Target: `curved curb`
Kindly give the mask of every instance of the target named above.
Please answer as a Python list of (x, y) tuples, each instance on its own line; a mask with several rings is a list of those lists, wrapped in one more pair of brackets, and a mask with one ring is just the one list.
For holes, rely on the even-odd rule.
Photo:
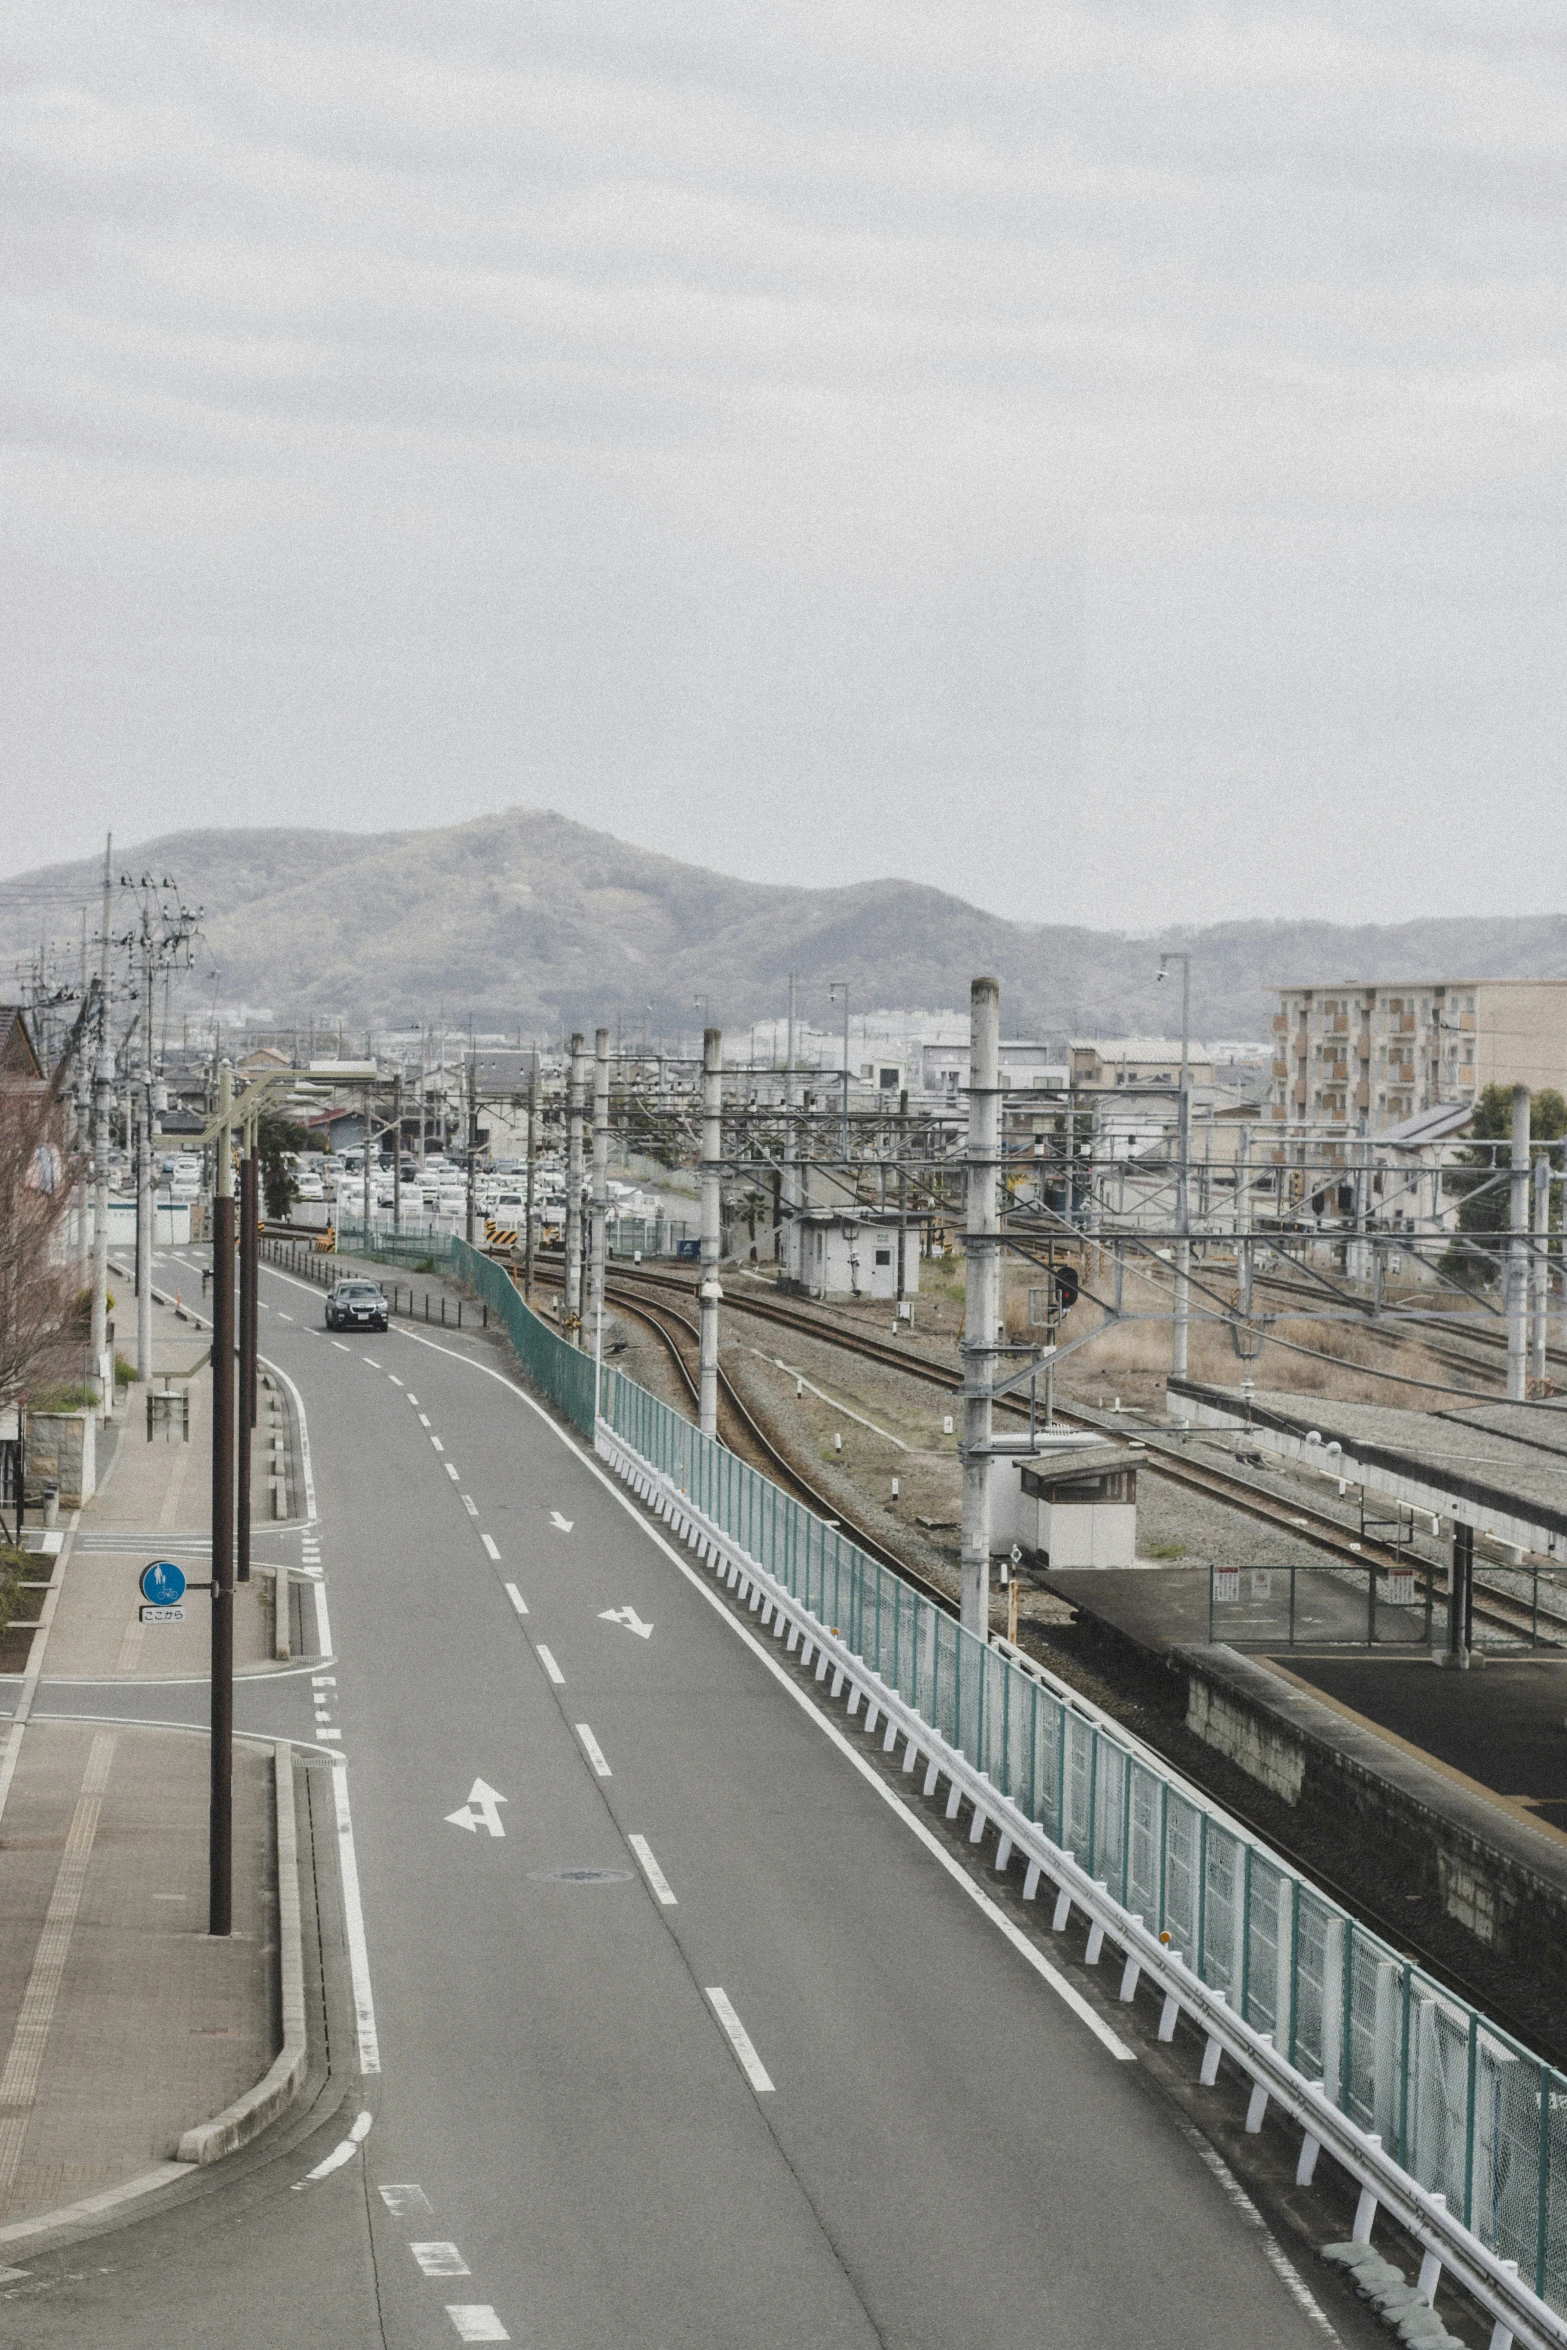
[(245, 2146), (290, 2107), (306, 2079), (308, 2058), (292, 1744), (282, 1740), (274, 1743), (276, 1839), (283, 2045), (274, 2063), (256, 2085), (212, 2119), (186, 2130), (178, 2141), (177, 2160), (182, 2165), (208, 2165)]

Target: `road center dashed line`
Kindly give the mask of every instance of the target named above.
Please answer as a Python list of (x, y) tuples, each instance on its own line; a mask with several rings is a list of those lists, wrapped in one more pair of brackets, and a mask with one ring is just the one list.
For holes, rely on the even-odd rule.
[(530, 1612), (515, 1582), (507, 1582), (504, 1587), (518, 1615), (524, 1617)]
[[(492, 1537), (486, 1532), (481, 1534), (480, 1540), (492, 1562), (499, 1563), (500, 1557), (500, 1552)], [(508, 1589), (514, 1588), (508, 1585)]]
[(647, 1839), (639, 1834), (632, 1833), (627, 1835), (627, 1842), (644, 1871), (655, 1897), (662, 1906), (678, 1906), (678, 1901), (654, 1855)]
[(465, 2276), (472, 2273), (454, 2241), (440, 2240), (412, 2242), (408, 2246), (423, 2275), (428, 2278)]
[(706, 1987), (705, 1993), (753, 2090), (759, 2095), (773, 2093), (776, 2086), (766, 2071), (748, 2034), (725, 1990), (720, 1986)]
[[(551, 1651), (546, 1645), (538, 1643), (536, 1652), (551, 1682), (559, 1687), (565, 1685), (565, 1677)], [(584, 1727), (579, 1724), (579, 1731)]]
[(492, 2305), (446, 2305), (446, 2313), (451, 2320), (460, 2340), (464, 2342), (509, 2342), (511, 2338)]
[(584, 1722), (573, 1725), (597, 1776), (606, 1778), (613, 1775), (601, 1748), (589, 1725)]

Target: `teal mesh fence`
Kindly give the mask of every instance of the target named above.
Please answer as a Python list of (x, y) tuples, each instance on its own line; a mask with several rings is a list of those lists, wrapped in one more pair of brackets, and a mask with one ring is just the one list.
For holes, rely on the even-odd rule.
[(462, 1240), (451, 1240), (452, 1270), (472, 1288), (506, 1330), (519, 1362), (532, 1379), (590, 1438), (594, 1432), (594, 1365), (591, 1357), (569, 1344), (526, 1305), (503, 1267)]
[[(604, 1369), (599, 1406), (607, 1427), (789, 1592), (1124, 1907), (1171, 1941), (1201, 1976), (1362, 2129), (1379, 2132), (1388, 2151), (1558, 2310), (1567, 2310), (1567, 2079), (1339, 1907), (1147, 1753), (975, 1636), (754, 1469), (616, 1369)], [(594, 1430), (594, 1364), (528, 1310), (500, 1267), (456, 1241), (453, 1267), (503, 1319), (523, 1367), (587, 1434)]]
[(455, 1274), (460, 1270), (453, 1250), (461, 1245), (451, 1235), (398, 1233), (385, 1226), (341, 1219), (335, 1227), (337, 1253), (396, 1265), (408, 1270)]

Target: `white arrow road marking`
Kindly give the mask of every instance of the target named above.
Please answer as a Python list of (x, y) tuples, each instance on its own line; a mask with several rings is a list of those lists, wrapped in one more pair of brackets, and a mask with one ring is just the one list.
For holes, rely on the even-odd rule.
[(462, 2276), (472, 2274), (469, 2266), (463, 2259), (455, 2243), (448, 2241), (411, 2242), (409, 2248), (424, 2276), (431, 2278)]
[(574, 1522), (565, 1518), (557, 1509), (550, 1512), (552, 1525), (557, 1529), (564, 1532), (571, 1532)]
[(774, 2092), (774, 2084), (765, 2069), (731, 2001), (722, 1987), (707, 1987), (706, 1994), (754, 2091), (760, 2094)]
[(600, 1619), (623, 1626), (644, 1640), (650, 1638), (654, 1628), (653, 1623), (641, 1620), (630, 1605), (621, 1608), (600, 1611)]
[(557, 1686), (564, 1685), (565, 1678), (549, 1648), (543, 1644), (537, 1644), (537, 1654), (544, 1667), (551, 1682)]
[(664, 1906), (678, 1906), (677, 1900), (645, 1837), (638, 1834), (628, 1834), (627, 1841), (643, 1869), (659, 1903)]
[(613, 1774), (590, 1727), (585, 1723), (579, 1723), (574, 1726), (596, 1774), (605, 1778)]
[(494, 1839), (505, 1835), (497, 1807), (508, 1800), (480, 1778), (476, 1778), (466, 1804), (452, 1814), (446, 1816), (447, 1824), (454, 1824), (474, 1834), (482, 1823)]
[(453, 2324), (459, 2339), (464, 2343), (481, 2342), (508, 2342), (511, 2338), (492, 2305), (446, 2305), (446, 2312)]
[(300, 2191), (305, 2184), (320, 2180), (347, 2163), (368, 2134), (372, 2125), (372, 2114), (368, 2111), (361, 2111), (353, 2125), (347, 2138), (340, 2142), (326, 2158), (306, 2175), (306, 2179), (294, 2183), (294, 2191)]

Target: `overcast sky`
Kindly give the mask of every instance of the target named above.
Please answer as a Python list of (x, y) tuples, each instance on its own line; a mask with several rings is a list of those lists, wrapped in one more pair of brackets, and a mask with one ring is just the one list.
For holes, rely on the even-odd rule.
[(4, 14), (6, 622), (0, 637), (1, 870), (197, 822), (418, 826), (528, 803), (744, 876), (824, 883), (898, 872), (1014, 915), (1127, 928), (1262, 913), (1377, 918), (1563, 907), (1563, 245), (1567, 21), (1559, 0), (964, 5), (962, 0), (689, 1), (317, 0), (289, 5), (10, 0)]

